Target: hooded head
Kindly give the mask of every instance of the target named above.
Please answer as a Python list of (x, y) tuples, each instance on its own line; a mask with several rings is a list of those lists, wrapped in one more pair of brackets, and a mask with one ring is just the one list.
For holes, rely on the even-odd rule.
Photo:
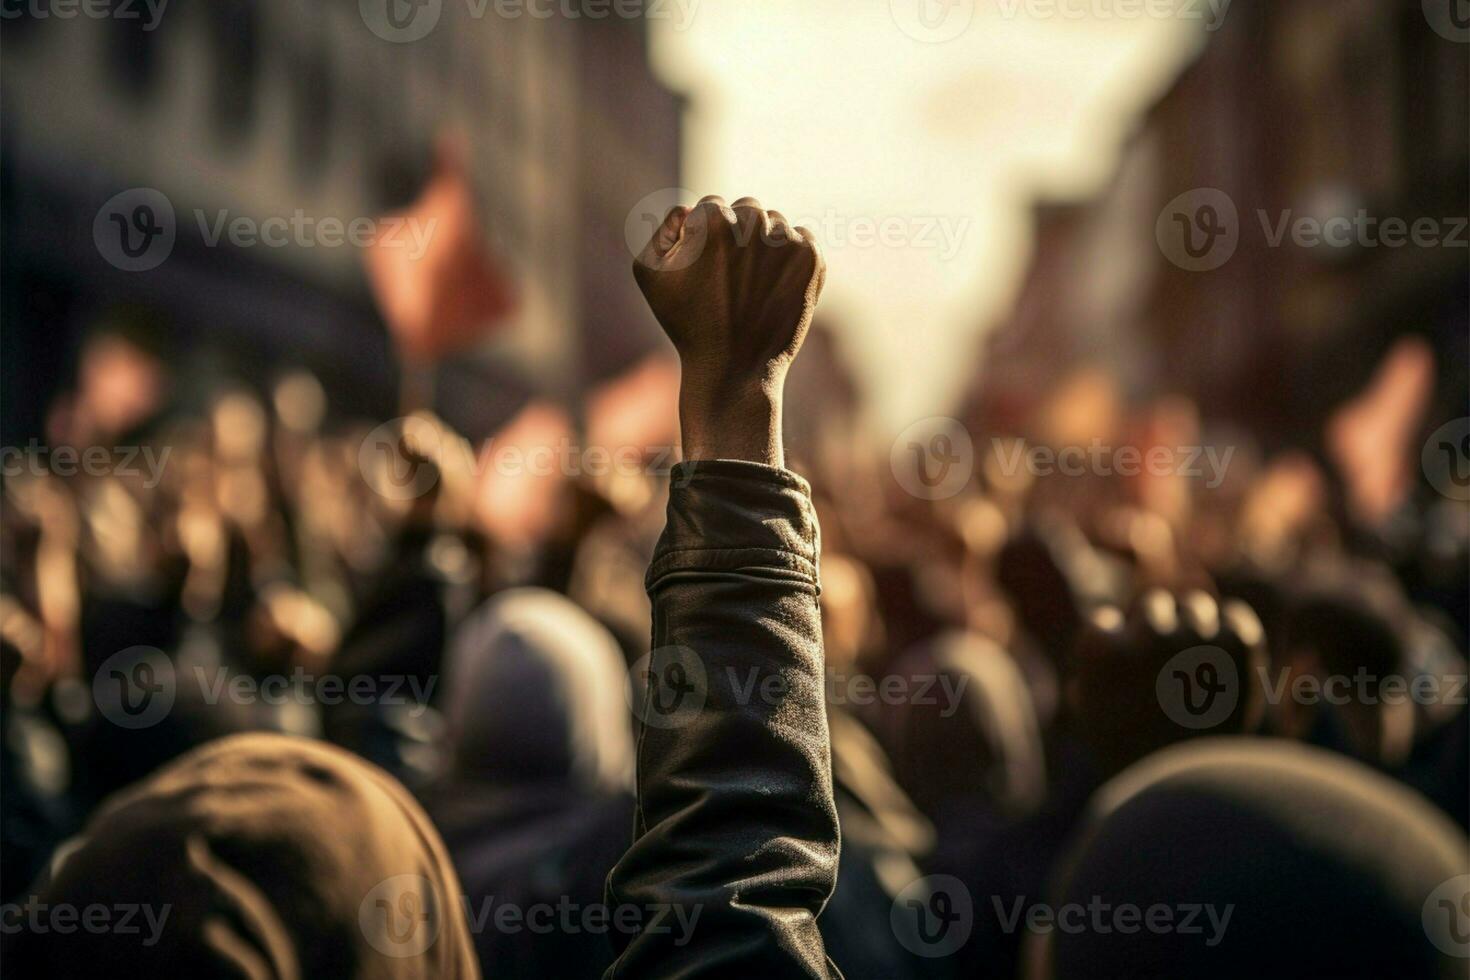
[(539, 589), (513, 589), (497, 595), (469, 617), (450, 644), (445, 710), (451, 744), (453, 778), (507, 786), (566, 781), (584, 788), (610, 791), (631, 787), (634, 753), (626, 694), (627, 675), (620, 649), (612, 635), (571, 601), (556, 593)]
[(939, 636), (906, 655), (891, 673), (905, 678), (913, 695), (888, 712), (889, 743), (897, 777), (922, 811), (936, 817), (953, 807), (973, 808), (976, 804), (997, 815), (1013, 816), (1027, 812), (1039, 804), (1046, 785), (1044, 753), (1033, 701), (1019, 668), (1006, 651), (979, 634), (951, 632)]
[[(1283, 740), (1236, 737), (1203, 739), (1162, 750), (1123, 772), (1096, 793), (1088, 825), (1063, 869), (1052, 898), (1060, 924), (1068, 907), (1081, 906), (1084, 928), (1058, 929), (1045, 938), (1034, 976), (1099, 978), (1153, 976), (1204, 978), (1278, 977), (1462, 977), (1470, 945), (1470, 858), (1465, 837), (1438, 811), (1411, 790), (1345, 757)], [(1130, 909), (1131, 928), (1123, 929), (1122, 909)], [(1092, 906), (1107, 910), (1096, 926)]]
[[(283, 736), (256, 734), (221, 739), (191, 753), (106, 804), (36, 895), (6, 953), (7, 972), (21, 977), (105, 975), (120, 978), (167, 976), (248, 978), (252, 980), (413, 980), (433, 978), (476, 980), (479, 975), (456, 876), (436, 831), (408, 793), (388, 775), (331, 745)], [(109, 928), (79, 928), (104, 910)], [(70, 909), (73, 928), (62, 930), (56, 914)]]

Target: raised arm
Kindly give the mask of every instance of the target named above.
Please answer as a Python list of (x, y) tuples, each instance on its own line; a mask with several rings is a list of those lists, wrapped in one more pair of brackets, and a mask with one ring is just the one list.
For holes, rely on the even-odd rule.
[(788, 366), (801, 345), (823, 282), (824, 267), (811, 236), (748, 198), (729, 206), (708, 197), (694, 209), (674, 209), (639, 259), (634, 272), (655, 314), (678, 349), (683, 367), (680, 412), (686, 461), (674, 470), (667, 523), (646, 582), (653, 601), (653, 634), (638, 751), (638, 805), (634, 843), (609, 877), (609, 905), (672, 910), (690, 929), (656, 929), (650, 913), (637, 934), (618, 934), (619, 956), (608, 978), (839, 977), (827, 960), (815, 921), (835, 883), (839, 843), (823, 697), (823, 659), (817, 598), (819, 534), (806, 483), (783, 468), (780, 424), (781, 392)]

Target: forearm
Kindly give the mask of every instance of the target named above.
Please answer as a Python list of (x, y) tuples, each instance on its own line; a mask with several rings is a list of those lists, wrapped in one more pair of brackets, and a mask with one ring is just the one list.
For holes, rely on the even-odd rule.
[(807, 488), (793, 473), (747, 462), (684, 463), (673, 473), (668, 525), (647, 576), (653, 603), (653, 645), (646, 713), (639, 740), (639, 802), (634, 844), (609, 877), (609, 903), (651, 907), (680, 906), (686, 918), (698, 915), (691, 933), (646, 931), (618, 938), (620, 955), (610, 977), (828, 977), (828, 966), (815, 920), (835, 884), (838, 842), (823, 694), (823, 661), (817, 597), (818, 531)]
[(683, 458), (687, 461), (714, 460), (744, 460), (776, 468), (785, 466), (781, 424), (782, 401), (780, 380), (730, 386), (703, 381), (686, 368), (680, 391), (680, 427)]

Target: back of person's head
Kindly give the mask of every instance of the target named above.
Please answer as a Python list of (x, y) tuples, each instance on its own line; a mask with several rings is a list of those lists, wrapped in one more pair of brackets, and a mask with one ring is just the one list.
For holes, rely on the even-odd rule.
[[(67, 847), (18, 917), (19, 924), (5, 951), (7, 977), (226, 977), (376, 980), (479, 977), (458, 882), (435, 828), (405, 790), (387, 774), (328, 744), (275, 735), (246, 735), (222, 739), (181, 758), (145, 782), (111, 799), (73, 846)], [(106, 914), (105, 928), (95, 928), (98, 909)], [(57, 915), (71, 915), (69, 929)]]
[[(885, 712), (885, 739), (893, 757), (895, 775), (922, 811), (936, 818), (953, 806), (981, 806), (996, 817), (1011, 817), (1027, 812), (1040, 802), (1046, 783), (1044, 755), (1038, 721), (1022, 672), (1004, 649), (978, 634), (953, 632), (939, 635), (904, 656), (890, 674), (901, 679), (908, 696)], [(880, 693), (886, 682), (881, 677), (877, 682)]]
[(1275, 739), (1216, 738), (1168, 748), (1130, 768), (1098, 791), (1080, 841), (1062, 865), (1052, 894), (1059, 928), (1034, 940), (1031, 975), (1059, 980), (1123, 978), (1362, 977), (1464, 978), (1465, 956), (1470, 955), (1470, 855), (1464, 835), (1419, 795), (1350, 759), (1312, 747)]
[(1354, 695), (1306, 700), (1284, 699), (1277, 719), (1284, 733), (1339, 749), (1373, 764), (1398, 765), (1407, 757), (1416, 732), (1415, 704), (1408, 698), (1385, 693), (1380, 686), (1386, 678), (1404, 679), (1410, 672), (1409, 648), (1419, 622), (1402, 588), (1385, 567), (1367, 562), (1339, 562), (1311, 566), (1303, 584), (1293, 592), (1283, 618), (1283, 627), (1277, 652), (1278, 666), (1295, 678), (1311, 678), (1322, 685), (1337, 684)]
[(618, 790), (631, 786), (633, 752), (630, 713), (625, 697), (627, 676), (619, 646), (608, 630), (566, 598), (548, 590), (526, 588), (501, 592), (469, 617), (449, 645), (445, 709), (453, 777), (508, 785), (567, 780), (593, 790)]

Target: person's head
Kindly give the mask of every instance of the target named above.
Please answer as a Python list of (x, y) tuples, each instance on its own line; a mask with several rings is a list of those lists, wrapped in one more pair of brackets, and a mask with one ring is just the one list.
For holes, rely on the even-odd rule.
[(157, 312), (136, 308), (120, 307), (111, 311), (90, 327), (78, 357), (76, 422), (86, 430), (71, 435), (99, 439), (118, 438), (151, 418), (160, 408), (168, 394), (170, 345), (168, 324)]
[(445, 712), (450, 742), (450, 761), (453, 777), (505, 785), (568, 780), (594, 790), (616, 790), (631, 786), (633, 750), (629, 708), (624, 695), (627, 674), (617, 642), (603, 626), (565, 597), (545, 589), (513, 589), (495, 596), (467, 619), (451, 642), (448, 655)]
[(1464, 836), (1444, 815), (1409, 789), (1342, 756), (1278, 739), (1217, 738), (1170, 747), (1129, 768), (1097, 792), (1078, 844), (1062, 864), (1050, 900), (1064, 928), (1032, 937), (1030, 976), (1054, 980), (1127, 978), (1358, 977), (1463, 978), (1470, 945), (1470, 853)]
[[(989, 640), (974, 633), (945, 633), (905, 655), (888, 676), (898, 678), (908, 696), (886, 710), (883, 722), (896, 776), (921, 810), (934, 818), (956, 807), (979, 808), (1000, 818), (1023, 814), (1040, 803), (1046, 783), (1044, 755), (1038, 721), (1024, 677), (1008, 653)], [(878, 691), (884, 691), (888, 678), (878, 678)]]
[(1304, 585), (1296, 590), (1287, 603), (1277, 655), (1278, 666), (1293, 684), (1310, 680), (1329, 692), (1336, 686), (1352, 696), (1282, 700), (1278, 720), (1285, 734), (1310, 740), (1323, 737), (1350, 754), (1376, 764), (1401, 765), (1411, 748), (1416, 725), (1414, 702), (1408, 697), (1387, 695), (1380, 685), (1388, 678), (1403, 679), (1409, 674), (1407, 651), (1416, 617), (1400, 586), (1384, 567), (1362, 562), (1311, 565)]
[[(309, 978), (324, 980), (477, 980), (479, 975), (458, 882), (437, 832), (407, 792), (387, 774), (328, 744), (274, 735), (247, 735), (218, 740), (174, 762), (148, 780), (110, 800), (36, 891), (5, 951), (6, 976), (212, 977)], [(60, 909), (129, 912), (129, 927), (57, 929), (55, 914)]]

